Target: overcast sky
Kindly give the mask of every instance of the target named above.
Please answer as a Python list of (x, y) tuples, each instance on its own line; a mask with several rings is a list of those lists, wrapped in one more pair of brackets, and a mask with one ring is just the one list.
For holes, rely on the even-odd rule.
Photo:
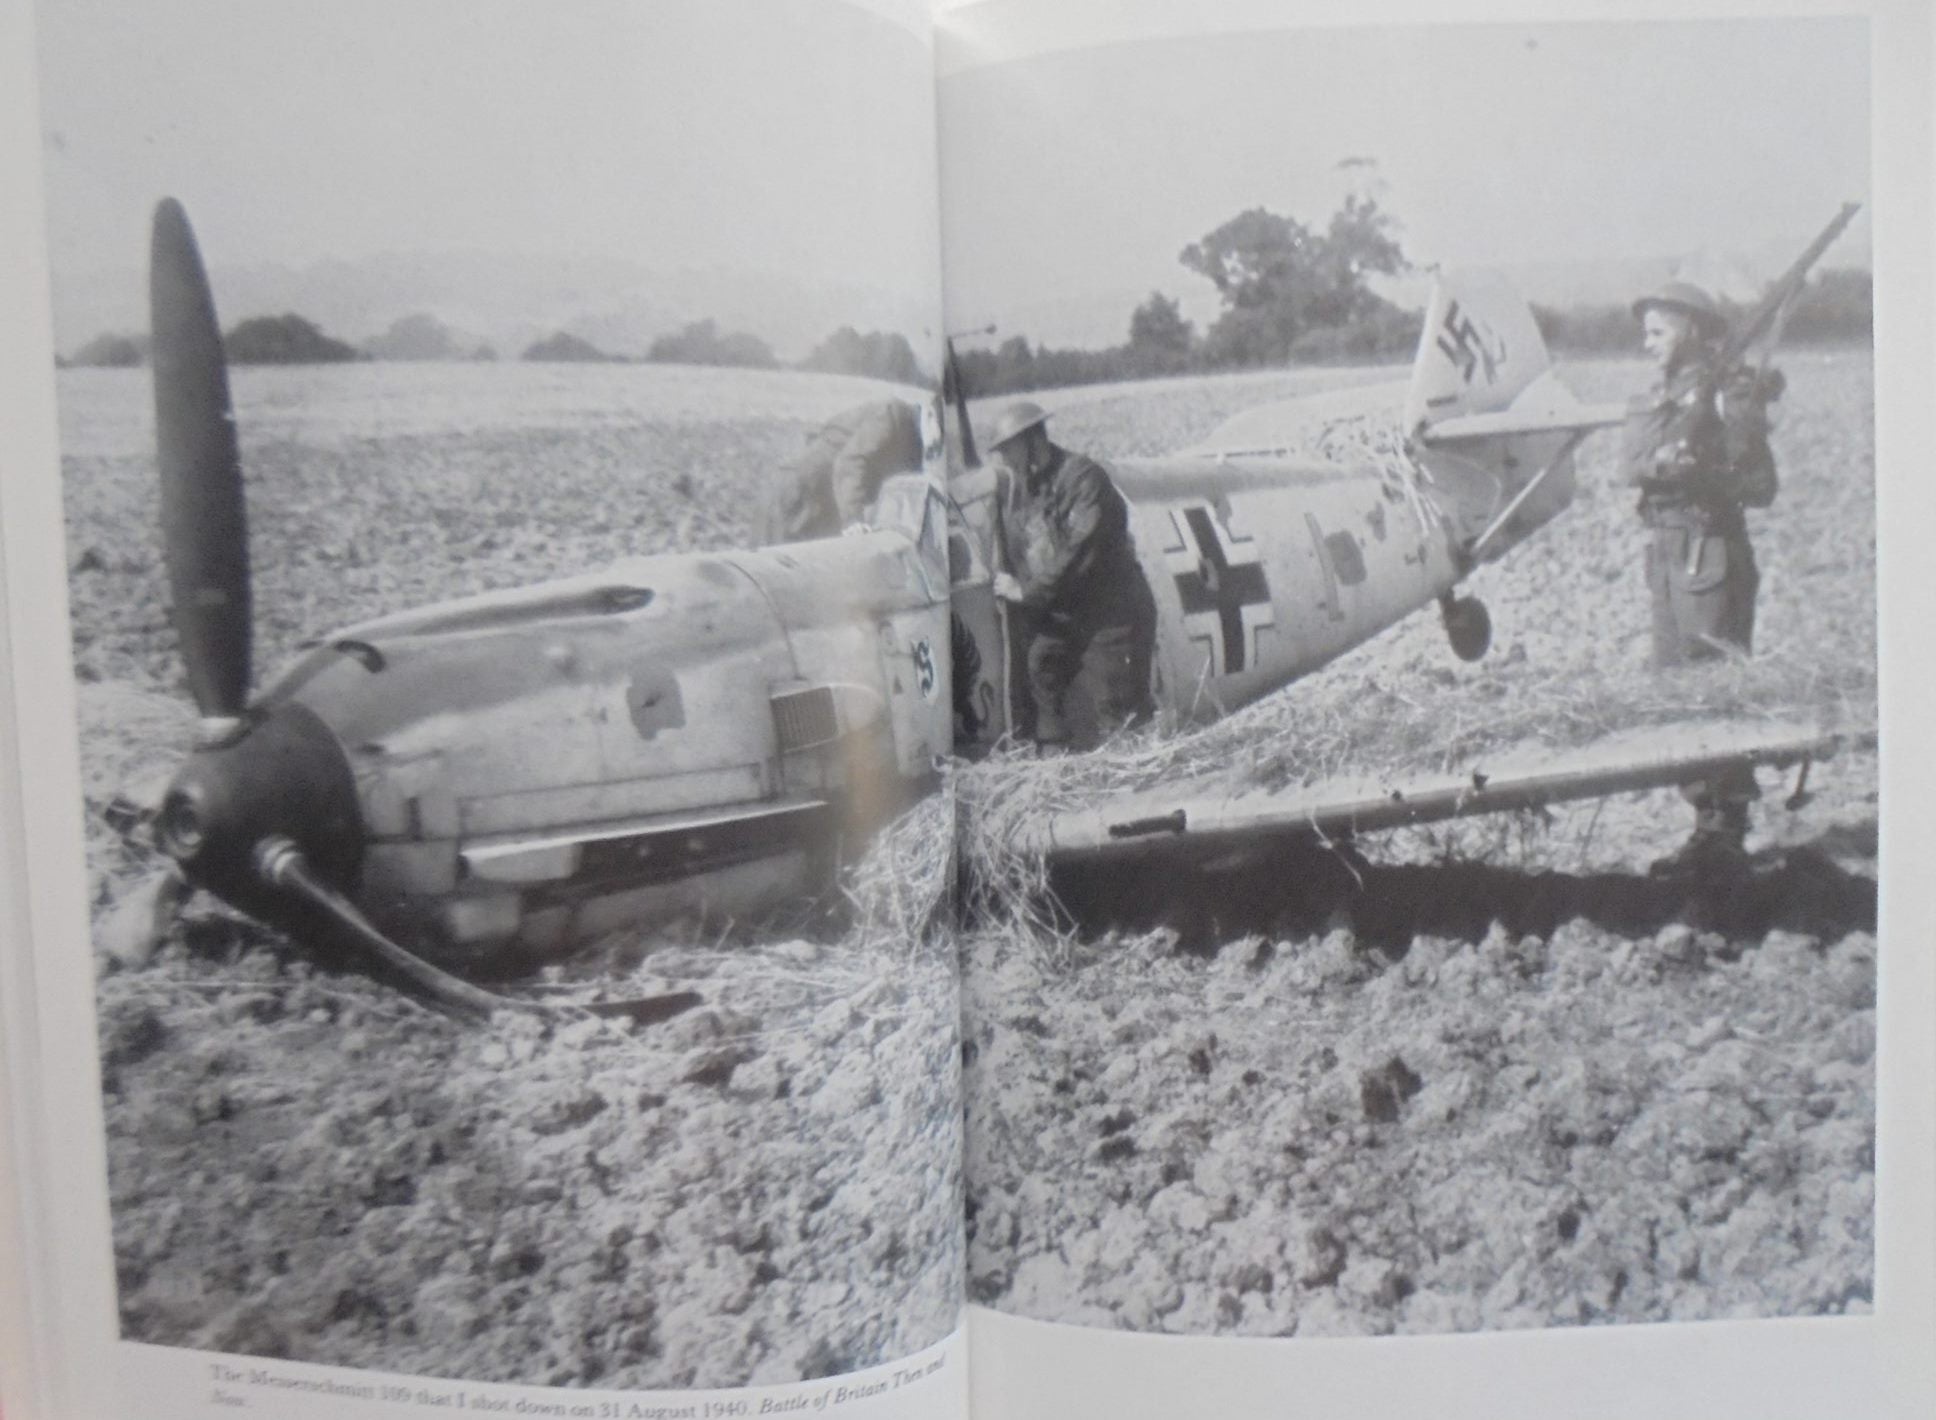
[[(1113, 44), (991, 64), (999, 49), (945, 56), (940, 106), (951, 325), (1013, 320), (1014, 313), (1090, 291), (1160, 289), (1215, 304), (1208, 285), (1176, 262), (1181, 247), (1253, 205), (1321, 223), (1362, 168), (1340, 173), (1341, 160), (1372, 157), (1413, 261), (1457, 265), (1624, 260), (1682, 253), (1796, 251), (1847, 201), (1869, 197), (1867, 26), (1859, 18), (1814, 20), (1403, 26), (1260, 32)], [(1866, 210), (1829, 263), (1865, 260)]]
[(37, 14), (52, 257), (57, 271), (143, 266), (149, 213), (161, 194), (182, 197), (209, 247), (228, 261), (293, 263), (423, 249), (629, 257), (655, 267), (746, 267), (923, 292), (935, 283), (932, 83), (926, 44), (873, 12), (891, 0), (138, 0), (44, 0)]
[[(934, 90), (921, 40), (869, 9), (906, 0), (207, 0), (45, 0), (38, 13), (52, 257), (57, 273), (141, 267), (151, 204), (164, 192), (183, 197), (217, 264), (306, 263), (421, 249), (626, 257), (656, 268), (747, 268), (890, 289), (917, 301), (935, 280)], [(1367, 168), (1338, 169), (1345, 158), (1371, 158), (1409, 255), (1417, 262), (1517, 264), (1798, 248), (1846, 199), (1868, 199), (1867, 26), (1850, 19), (1265, 30), (1083, 48), (948, 73), (940, 87), (952, 323), (1013, 322), (1032, 306), (1164, 289), (1214, 313), (1214, 294), (1175, 260), (1182, 246), (1251, 205), (1319, 222)], [(1861, 259), (1866, 212), (1831, 260)]]

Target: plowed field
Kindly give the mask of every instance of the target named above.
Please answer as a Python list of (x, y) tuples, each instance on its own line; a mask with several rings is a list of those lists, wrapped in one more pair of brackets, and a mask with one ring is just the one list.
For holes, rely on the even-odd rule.
[[(640, 1388), (779, 1382), (852, 1370), (916, 1351), (954, 1329), (962, 1293), (955, 978), (947, 951), (860, 934), (836, 947), (786, 935), (719, 945), (715, 926), (610, 943), (610, 955), (574, 969), (626, 973), (636, 993), (695, 988), (705, 1007), (637, 1033), (604, 1023), (459, 1025), (356, 976), (316, 971), (296, 946), (203, 898), (193, 901), (152, 963), (130, 970), (100, 958), (100, 1044), (122, 1335), (146, 1342), (473, 1379)], [(253, 530), (257, 666), (274, 668), (303, 638), (385, 610), (594, 568), (625, 555), (749, 544), (770, 472), (823, 418), (876, 391), (854, 380), (654, 367), (393, 366), (239, 371), (235, 384)], [(96, 923), (123, 909), (158, 860), (116, 838), (99, 814), (115, 793), (175, 761), (192, 736), (192, 715), (167, 619), (145, 373), (72, 370), (61, 376), (69, 555)]]
[[(1024, 1316), (1141, 1331), (1265, 1335), (1371, 1334), (1866, 1311), (1873, 1287), (1876, 756), (1847, 753), (1815, 769), (1804, 805), (1767, 771), (1750, 838), (1751, 876), (1728, 887), (1648, 876), (1691, 829), (1691, 809), (1672, 791), (1359, 841), (1361, 857), (1280, 858), (1089, 893), (1087, 920), (1071, 934), (983, 925), (964, 942), (971, 1298)], [(1455, 661), (1430, 611), (1211, 732), (1220, 764), (1300, 764), (1299, 746), (1389, 717), (1428, 727), (1406, 749), (1415, 767), (1523, 724), (1532, 738), (1567, 744), (1582, 683), (1693, 701), (1701, 685), (1650, 673), (1642, 530), (1613, 474), (1614, 437), (1600, 434), (1582, 450), (1578, 500), (1555, 524), (1470, 583), (1491, 607), (1494, 649), (1484, 662)], [(1785, 362), (1792, 381), (1775, 442), (1785, 484), (1775, 507), (1751, 517), (1763, 579), (1753, 672), (1773, 714), (1833, 702), (1846, 720), (1874, 722), (1873, 402), (1867, 354), (1800, 352)], [(1060, 442), (1103, 455), (1150, 453), (1203, 437), (1228, 413), (1311, 381), (1277, 376), (1063, 394), (1050, 428)], [(1582, 399), (1616, 400), (1645, 382), (1637, 363), (1563, 370)]]

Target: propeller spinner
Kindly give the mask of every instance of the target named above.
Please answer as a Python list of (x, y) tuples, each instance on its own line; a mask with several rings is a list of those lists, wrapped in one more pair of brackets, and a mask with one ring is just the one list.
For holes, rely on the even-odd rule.
[[(183, 878), (266, 920), (289, 926), (325, 920), (381, 974), (454, 1014), (477, 1016), (501, 1009), (547, 1012), (550, 1006), (500, 997), (451, 976), (387, 938), (344, 893), (357, 878), (365, 838), (354, 777), (337, 736), (315, 712), (293, 698), (250, 707), (252, 610), (243, 481), (223, 346), (209, 282), (182, 204), (171, 198), (159, 203), (153, 221), (150, 278), (153, 361), (163, 532), (175, 623), (193, 697), (202, 718), (200, 743), (169, 785), (155, 820), (155, 843), (174, 860)], [(628, 1017), (642, 1024), (667, 1018), (700, 1003), (693, 992), (565, 1008)], [(142, 913), (151, 932), (184, 894), (164, 882)]]
[[(150, 290), (162, 529), (176, 627), (193, 698), (202, 717), (200, 742), (168, 787), (155, 820), (155, 840), (188, 880), (269, 921), (285, 918), (306, 899), (361, 939), (373, 934), (334, 891), (355, 881), (364, 835), (352, 773), (339, 741), (316, 714), (296, 701), (250, 708), (252, 613), (243, 479), (222, 339), (205, 268), (183, 207), (171, 197), (157, 205), (152, 228)], [(452, 980), (443, 1003), (474, 1012), (479, 1001)], [(276, 845), (275, 872), (266, 867), (264, 845)], [(421, 984), (434, 996), (445, 981)]]
[(268, 834), (290, 834), (332, 880), (351, 881), (363, 846), (360, 816), (350, 769), (336, 738), (314, 713), (295, 703), (251, 710), (251, 594), (243, 482), (224, 351), (210, 287), (192, 229), (180, 203), (170, 197), (157, 205), (152, 228), (150, 288), (161, 517), (175, 623), (193, 698), (202, 717), (199, 745), (169, 786), (156, 821), (156, 840), (192, 881), (254, 911), (264, 886), (252, 860), (257, 843)]

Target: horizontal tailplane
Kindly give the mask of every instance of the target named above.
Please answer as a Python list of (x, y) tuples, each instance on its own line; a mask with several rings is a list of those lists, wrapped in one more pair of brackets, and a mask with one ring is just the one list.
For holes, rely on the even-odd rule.
[(1573, 451), (1588, 432), (1621, 421), (1620, 406), (1583, 406), (1558, 378), (1530, 307), (1499, 272), (1475, 271), (1441, 276), (1434, 284), (1405, 405), (1404, 422), (1410, 452), (1426, 472), (1434, 499), (1445, 514), (1467, 566), (1497, 557), (1569, 504), (1574, 488)]

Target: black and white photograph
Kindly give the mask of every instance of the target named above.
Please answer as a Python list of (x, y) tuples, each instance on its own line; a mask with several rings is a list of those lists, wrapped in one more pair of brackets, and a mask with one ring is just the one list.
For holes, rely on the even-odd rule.
[(417, 1416), (438, 1409), (622, 1420), (826, 1413), (840, 1420), (1366, 1416), (1923, 1416), (1936, 1383), (1936, 957), (1927, 951), (1936, 759), (1923, 739), (1932, 228), (1929, 0), (1796, 7), (1432, 0), (163, 0), (0, 0), (0, 550), (0, 1403), (9, 1417)]
[(908, 1357), (955, 1332), (963, 1295), (956, 967), (946, 933), (953, 803), (940, 786), (952, 740), (931, 47), (909, 17), (841, 0), (512, 3), (50, 3), (37, 16), (70, 604), (119, 1336), (158, 1346), (474, 1380), (638, 1390), (800, 1382)]
[(1312, 1338), (1867, 1314), (1875, 1302), (1878, 763), (1869, 26), (1863, 18), (1250, 27), (1087, 45), (1069, 24), (1018, 56), (997, 19), (973, 15), (944, 42), (938, 83), (948, 318), (976, 456), (956, 498), (998, 553), (988, 594), (955, 606), (977, 639), (959, 776), (969, 1299), (1020, 1318), (1150, 1334)]

